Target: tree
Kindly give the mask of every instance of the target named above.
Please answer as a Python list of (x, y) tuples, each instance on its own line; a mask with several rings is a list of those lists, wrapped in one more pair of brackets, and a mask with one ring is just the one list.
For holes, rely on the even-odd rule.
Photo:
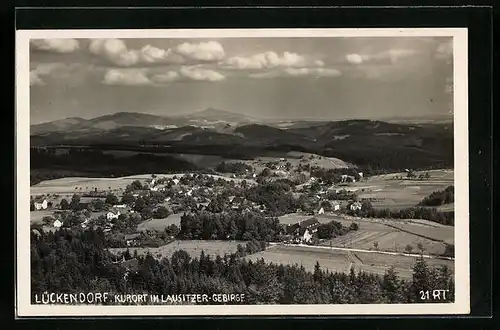
[(402, 291), (401, 293), (402, 286), (401, 288), (401, 282), (398, 278), (397, 273), (395, 270), (394, 266), (391, 266), (384, 275), (383, 280), (382, 287), (383, 291), (386, 296), (389, 303), (394, 303), (403, 301)]
[(414, 296), (418, 298), (421, 290), (426, 291), (433, 287), (430, 285), (431, 280), (430, 276), (431, 274), (427, 264), (423, 256), (417, 257), (417, 258), (413, 268), (412, 283), (412, 292)]
[(107, 195), (105, 201), (106, 204), (111, 205), (115, 205), (119, 203), (119, 201), (117, 197), (114, 194), (110, 193), (108, 194)]
[(405, 250), (408, 254), (412, 254), (411, 253), (413, 250), (413, 246), (409, 244), (407, 244), (405, 248)]
[(422, 255), (424, 251), (424, 247), (422, 243), (420, 242), (418, 242), (417, 245), (417, 247), (421, 254), (422, 252)]
[(30, 211), (34, 211), (35, 209), (34, 202), (32, 199), (30, 202)]
[(126, 193), (122, 195), (121, 203), (128, 205), (132, 205), (135, 200), (135, 198), (132, 193)]
[(444, 253), (443, 254), (444, 256), (449, 257), (454, 257), (454, 245), (452, 244), (446, 244)]
[(100, 199), (93, 199), (91, 203), (93, 209), (98, 212), (104, 210), (105, 206), (105, 203)]
[(357, 231), (359, 229), (359, 225), (357, 223), (353, 222), (353, 224), (352, 222), (349, 228), (349, 230), (353, 231)]
[(70, 205), (70, 209), (76, 211), (80, 209), (80, 196), (76, 194), (74, 194), (71, 199)]
[(377, 242), (379, 241), (375, 241), (374, 240), (373, 245), (376, 250), (378, 250), (379, 243)]
[(42, 223), (47, 226), (51, 226), (55, 220), (53, 217), (49, 216), (44, 216), (42, 219)]
[(170, 214), (169, 210), (164, 206), (159, 206), (154, 213), (154, 218), (158, 219), (162, 219), (167, 218)]

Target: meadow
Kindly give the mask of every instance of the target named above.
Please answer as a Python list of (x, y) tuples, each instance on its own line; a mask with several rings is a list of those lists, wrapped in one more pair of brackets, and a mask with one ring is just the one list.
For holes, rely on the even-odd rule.
[[(176, 251), (182, 250), (188, 253), (193, 258), (199, 258), (201, 251), (214, 257), (218, 255), (222, 257), (226, 254), (231, 254), (237, 251), (237, 246), (240, 245), (245, 246), (246, 242), (244, 241), (217, 241), (213, 240), (209, 241), (195, 240), (178, 240), (157, 248), (147, 247), (130, 247), (129, 250), (132, 255), (136, 250), (139, 255), (150, 253), (156, 258), (169, 257)], [(123, 252), (128, 248), (110, 248), (109, 251), (115, 254)]]

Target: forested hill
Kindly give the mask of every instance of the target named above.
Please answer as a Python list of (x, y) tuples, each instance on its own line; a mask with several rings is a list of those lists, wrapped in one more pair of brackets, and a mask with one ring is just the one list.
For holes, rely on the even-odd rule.
[(129, 272), (118, 263), (114, 263), (115, 258), (106, 250), (106, 239), (101, 229), (76, 232), (64, 230), (48, 233), (34, 229), (31, 234), (31, 285), (32, 295), (41, 294), (46, 291), (64, 293), (87, 292), (107, 292), (112, 295), (117, 294), (146, 293), (161, 294), (204, 293), (209, 294), (225, 292), (246, 294), (244, 304), (327, 304), (386, 303), (422, 303), (420, 291), (435, 288), (450, 290), (446, 300), (440, 302), (449, 302), (454, 300), (454, 285), (450, 270), (445, 267), (438, 269), (429, 268), (423, 258), (416, 258), (413, 279), (409, 281), (400, 280), (393, 269), (389, 269), (383, 277), (362, 272), (357, 274), (352, 270), (350, 274), (332, 273), (322, 270), (321, 265), (317, 264), (314, 272), (308, 272), (301, 266), (288, 266), (265, 263), (262, 259), (256, 262), (247, 261), (236, 254), (216, 257), (201, 254), (199, 258), (193, 258), (184, 251), (176, 251), (171, 258), (155, 259), (152, 255), (134, 256), (138, 261), (137, 269)]

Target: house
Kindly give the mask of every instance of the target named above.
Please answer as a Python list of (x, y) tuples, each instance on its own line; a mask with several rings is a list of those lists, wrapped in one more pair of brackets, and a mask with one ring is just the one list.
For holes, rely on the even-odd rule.
[(48, 205), (48, 204), (47, 200), (44, 199), (41, 203), (37, 202), (34, 202), (34, 204), (35, 210), (43, 210), (47, 209)]
[(286, 234), (294, 236), (296, 242), (310, 242), (313, 236), (317, 231), (320, 224), (316, 218), (313, 217), (306, 220), (297, 223), (292, 225), (288, 225), (285, 230)]
[(318, 214), (324, 214), (325, 212), (323, 207), (321, 207), (318, 212)]
[(55, 220), (53, 224), (54, 227), (56, 228), (60, 228), (63, 224), (60, 220)]
[(342, 183), (349, 182), (355, 182), (355, 178), (353, 176), (347, 175), (342, 175), (341, 177), (341, 181)]
[(132, 246), (136, 245), (137, 239), (142, 235), (139, 233), (135, 233), (133, 234), (125, 235), (125, 239), (127, 246)]
[(332, 206), (333, 211), (337, 211), (340, 210), (340, 204), (338, 202), (334, 202), (333, 201)]
[(157, 192), (159, 189), (159, 188), (160, 187), (154, 186), (150, 188), (150, 192), (151, 191)]
[(125, 208), (128, 206), (125, 204), (120, 204), (116, 205), (113, 205), (113, 208)]
[(180, 181), (179, 179), (174, 179), (172, 180), (174, 184), (174, 185), (178, 185)]
[(358, 174), (360, 178), (363, 178), (363, 172), (359, 172)]
[(113, 213), (115, 212), (110, 211), (106, 214), (106, 218), (109, 220), (115, 219), (119, 219), (117, 218), (119, 217), (121, 213), (119, 212)]
[(362, 206), (363, 205), (359, 202), (354, 202), (349, 205), (350, 210), (354, 211), (359, 210), (361, 210)]

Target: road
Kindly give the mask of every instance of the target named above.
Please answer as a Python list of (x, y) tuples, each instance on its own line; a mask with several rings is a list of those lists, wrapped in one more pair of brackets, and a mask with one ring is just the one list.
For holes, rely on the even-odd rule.
[(284, 246), (296, 246), (314, 249), (323, 249), (343, 251), (352, 252), (357, 252), (376, 253), (381, 254), (401, 256), (414, 257), (419, 257), (421, 256), (425, 258), (432, 259), (437, 259), (454, 260), (454, 258), (448, 257), (438, 257), (430, 255), (420, 254), (415, 254), (395, 252), (382, 251), (372, 250), (357, 249), (351, 248), (333, 247), (327, 246), (321, 246), (301, 244), (281, 244)]

